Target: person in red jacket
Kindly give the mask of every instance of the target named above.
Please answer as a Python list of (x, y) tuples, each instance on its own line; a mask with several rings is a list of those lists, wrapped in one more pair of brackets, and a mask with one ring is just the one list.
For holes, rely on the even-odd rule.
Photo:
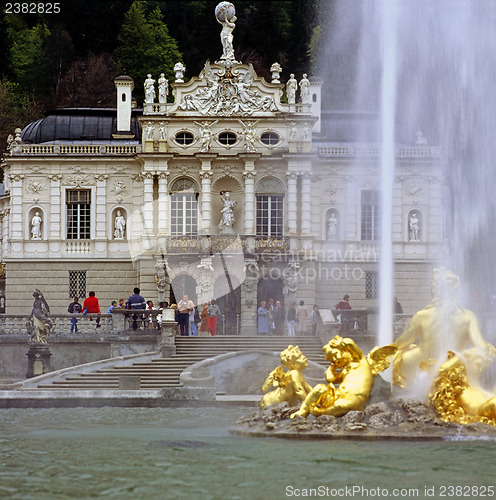
[[(96, 298), (94, 291), (90, 291), (88, 298), (86, 298), (83, 304), (83, 314), (89, 313), (92, 314), (101, 314), (98, 298)], [(101, 318), (97, 317), (96, 322), (96, 327), (99, 328), (100, 326), (100, 319)]]

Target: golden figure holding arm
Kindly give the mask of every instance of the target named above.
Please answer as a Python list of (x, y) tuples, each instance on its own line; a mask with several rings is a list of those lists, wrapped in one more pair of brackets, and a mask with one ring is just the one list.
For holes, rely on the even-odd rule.
[(445, 358), (447, 350), (452, 350), (461, 353), (470, 348), (476, 351), (481, 359), (488, 355), (488, 347), (481, 334), (476, 316), (472, 312), (461, 307), (458, 302), (459, 278), (452, 272), (444, 268), (434, 269), (432, 283), (432, 291), (433, 299), (432, 303), (414, 315), (405, 331), (393, 344), (398, 347), (398, 351), (393, 361), (393, 384), (406, 388), (422, 370), (428, 370), (439, 364)]
[[(308, 367), (308, 361), (301, 351), (298, 346), (289, 345), (285, 350), (280, 353), (281, 361), (282, 366), (279, 366), (270, 373), (262, 387), (263, 392), (272, 385), (278, 388), (264, 395), (259, 404), (260, 410), (268, 406), (286, 401), (289, 406), (295, 406), (299, 401), (303, 401), (312, 388), (306, 381), (303, 375), (302, 371)], [(285, 372), (283, 367), (286, 367), (289, 371)]]
[[(373, 375), (384, 369), (389, 365), (387, 358), (393, 355), (396, 350), (396, 346), (386, 346), (382, 348), (376, 348), (371, 352), (368, 360), (353, 339), (336, 336), (323, 349), (326, 360), (330, 361), (331, 365), (326, 372), (326, 379), (329, 385), (319, 384), (315, 386), (305, 399), (298, 411), (292, 414), (291, 419), (298, 415), (307, 417), (310, 413), (315, 416), (328, 415), (339, 417), (353, 410), (363, 410), (370, 393), (373, 381)], [(335, 387), (334, 383), (338, 383), (339, 387)]]

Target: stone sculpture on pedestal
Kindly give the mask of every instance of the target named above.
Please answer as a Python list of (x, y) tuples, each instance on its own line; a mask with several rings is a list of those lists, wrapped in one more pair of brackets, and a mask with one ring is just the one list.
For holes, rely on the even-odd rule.
[(151, 74), (148, 74), (146, 79), (144, 83), (145, 97), (145, 103), (150, 104), (154, 103), (155, 97), (156, 95), (154, 85), (156, 80), (152, 79)]

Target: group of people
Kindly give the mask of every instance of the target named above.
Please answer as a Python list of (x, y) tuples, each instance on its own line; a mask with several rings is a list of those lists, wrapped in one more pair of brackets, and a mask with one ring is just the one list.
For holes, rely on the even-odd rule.
[(301, 335), (307, 335), (307, 320), (310, 319), (312, 328), (312, 335), (317, 335), (322, 323), (322, 319), (319, 310), (318, 305), (314, 305), (309, 315), (303, 299), (297, 307), (295, 302), (290, 303), (287, 314), (279, 299), (274, 304), (274, 300), (270, 298), (266, 301), (262, 301), (257, 313), (258, 317), (258, 335), (269, 335), (282, 336), (284, 333), (284, 323), (286, 320), (287, 326), (287, 335), (290, 336)]
[(220, 315), (220, 309), (215, 299), (204, 303), (201, 313), (196, 305), (189, 299), (187, 295), (184, 295), (182, 300), (176, 304), (172, 304), (171, 308), (176, 309), (176, 320), (179, 325), (179, 331), (181, 336), (215, 336), (216, 332), (218, 319)]
[[(94, 291), (90, 291), (82, 305), (79, 301), (79, 297), (75, 297), (68, 307), (68, 312), (75, 315), (71, 320), (71, 333), (77, 333), (78, 329), (77, 322), (77, 314), (95, 314), (100, 315), (101, 311), (98, 299)], [(136, 287), (133, 291), (133, 295), (130, 296), (126, 302), (122, 297), (119, 301), (113, 300), (105, 313), (109, 314), (115, 309), (144, 310), (158, 310), (151, 300), (146, 301), (140, 294), (140, 289)], [(136, 330), (138, 327), (138, 319), (137, 315), (133, 315), (133, 323), (132, 327)], [(153, 317), (151, 314), (149, 320), (149, 329), (154, 330)], [(168, 308), (168, 302), (159, 302), (159, 309)], [(100, 317), (96, 316), (96, 327), (100, 328)], [(157, 316), (159, 323), (161, 318)]]

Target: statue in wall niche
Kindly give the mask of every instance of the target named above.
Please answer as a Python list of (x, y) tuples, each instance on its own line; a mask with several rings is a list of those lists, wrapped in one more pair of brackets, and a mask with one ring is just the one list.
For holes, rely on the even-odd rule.
[(39, 289), (36, 289), (32, 296), (35, 298), (33, 305), (31, 316), (28, 320), (28, 331), (31, 335), (31, 340), (37, 343), (46, 343), (46, 337), (49, 333), (52, 326), (52, 323), (50, 319), (50, 309), (42, 293)]
[(33, 240), (37, 240), (41, 239), (42, 234), (41, 233), (41, 229), (42, 219), (40, 216), (39, 212), (36, 212), (31, 221), (31, 230), (32, 238)]
[[(290, 345), (280, 353), (280, 357), (282, 366), (279, 366), (271, 372), (265, 381), (262, 387), (263, 392), (267, 390), (272, 386), (277, 388), (265, 394), (258, 405), (261, 410), (267, 406), (283, 402), (287, 402), (289, 406), (295, 406), (299, 401), (303, 401), (312, 389), (305, 379), (302, 372), (308, 367), (308, 361), (305, 355), (301, 351), (299, 347)], [(285, 367), (289, 371), (284, 371)]]
[(416, 242), (420, 241), (419, 234), (420, 227), (419, 226), (419, 219), (416, 213), (414, 212), (411, 216), (409, 220), (409, 240), (412, 241), (416, 241)]
[(235, 28), (236, 19), (234, 5), (228, 2), (221, 2), (216, 8), (215, 12), (217, 21), (222, 25), (222, 29), (220, 35), (223, 52), (221, 59), (228, 60), (234, 60), (233, 37), (233, 31)]
[(124, 217), (122, 215), (120, 210), (118, 210), (115, 218), (114, 225), (114, 238), (120, 240), (124, 239), (125, 237), (125, 233), (126, 221)]
[(221, 233), (224, 232), (232, 233), (232, 227), (235, 221), (234, 211), (233, 210), (237, 203), (236, 201), (231, 200), (230, 196), (230, 192), (226, 191), (222, 191), (221, 194), (225, 196), (221, 200), (224, 205), (221, 211), (221, 220), (218, 227), (221, 231)]
[(327, 225), (327, 240), (336, 240), (337, 238), (337, 231), (338, 221), (334, 212), (331, 212)]
[(300, 88), (300, 95), (302, 103), (303, 104), (311, 104), (310, 91), (310, 83), (307, 77), (307, 74), (303, 74), (303, 76), (299, 84)]
[(145, 97), (145, 103), (150, 104), (154, 103), (154, 102), (156, 95), (154, 85), (156, 80), (152, 79), (151, 74), (148, 74), (146, 79), (144, 83)]
[(160, 77), (158, 81), (159, 101), (159, 103), (166, 103), (167, 101), (167, 97), (169, 92), (168, 85), (168, 81), (165, 77), (165, 73), (161, 73)]
[(286, 84), (286, 92), (289, 105), (290, 104), (295, 104), (296, 100), (296, 92), (298, 87), (298, 83), (296, 79), (295, 80), (295, 76), (292, 72), (289, 79)]
[[(374, 376), (389, 367), (389, 359), (396, 351), (396, 346), (392, 345), (381, 347), (376, 347), (366, 356), (352, 339), (336, 336), (322, 349), (326, 359), (331, 363), (325, 375), (328, 384), (317, 384), (306, 397), (298, 411), (292, 414), (291, 419), (298, 415), (306, 417), (310, 414), (315, 416), (328, 415), (339, 417), (353, 410), (360, 411), (364, 408), (371, 391)], [(339, 384), (338, 388), (333, 384)]]

